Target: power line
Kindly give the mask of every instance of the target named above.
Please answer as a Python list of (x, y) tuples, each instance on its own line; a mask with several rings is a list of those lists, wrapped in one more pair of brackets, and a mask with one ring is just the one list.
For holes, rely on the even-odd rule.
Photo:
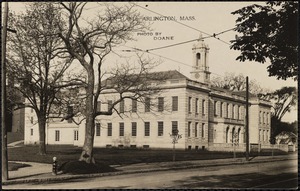
[[(134, 50), (136, 51), (128, 50), (121, 50), (119, 51), (128, 52), (133, 52), (137, 51), (139, 52), (143, 52), (154, 55), (155, 56), (166, 59), (167, 60), (169, 60), (180, 64), (183, 65), (193, 68), (194, 68), (194, 67), (186, 63), (175, 60), (161, 55), (151, 52), (147, 51), (148, 50), (144, 50), (137, 48), (131, 47), (124, 45), (122, 45), (122, 46), (133, 49)], [(223, 75), (221, 75), (217, 73), (211, 72), (210, 72), (211, 74), (223, 77), (226, 77)]]
[[(210, 34), (195, 28), (185, 24), (176, 20), (171, 20), (173, 21), (184, 26), (197, 31), (205, 34), (209, 36), (213, 36), (216, 39), (228, 45), (229, 45), (231, 44), (227, 42), (220, 39), (221, 38), (216, 38), (217, 35), (222, 34), (222, 33), (215, 34), (215, 33), (212, 35)], [(141, 6), (136, 3), (132, 2), (129, 2), (139, 7), (148, 11), (164, 17), (165, 17), (165, 16), (157, 12), (151, 10), (147, 8)], [(228, 31), (232, 30), (233, 29), (229, 29)]]

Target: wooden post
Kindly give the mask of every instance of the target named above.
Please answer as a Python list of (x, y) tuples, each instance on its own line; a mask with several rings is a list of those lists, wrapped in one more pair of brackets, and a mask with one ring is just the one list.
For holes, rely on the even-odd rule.
[(8, 2), (4, 2), (3, 22), (2, 33), (2, 49), (1, 70), (1, 119), (1, 125), (2, 150), (2, 182), (8, 180), (8, 168), (7, 147), (7, 138), (6, 117), (6, 47), (7, 27), (8, 7)]

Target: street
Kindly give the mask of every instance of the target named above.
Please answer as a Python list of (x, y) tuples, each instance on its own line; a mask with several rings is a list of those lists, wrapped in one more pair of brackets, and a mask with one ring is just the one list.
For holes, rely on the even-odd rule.
[(166, 171), (137, 174), (120, 175), (95, 178), (73, 179), (65, 182), (39, 183), (32, 183), (2, 186), (5, 189), (135, 189), (150, 188), (154, 189), (163, 188), (201, 189), (208, 188), (288, 188), (297, 188), (298, 184), (298, 173), (297, 160), (288, 160), (284, 161), (280, 161), (261, 163), (238, 165), (233, 165), (210, 167), (191, 169)]

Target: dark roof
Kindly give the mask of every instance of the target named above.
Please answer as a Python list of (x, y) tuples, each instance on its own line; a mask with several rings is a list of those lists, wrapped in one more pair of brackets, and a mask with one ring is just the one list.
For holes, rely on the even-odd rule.
[[(126, 83), (125, 81), (131, 81), (130, 82), (134, 81), (139, 80), (144, 78), (151, 81), (162, 81), (167, 80), (184, 79), (188, 79), (187, 77), (176, 70), (170, 70), (168, 71), (150, 72), (151, 73), (141, 74), (139, 77), (139, 74), (130, 74), (123, 76), (116, 77), (118, 76), (116, 76), (110, 77), (103, 81), (102, 83), (109, 85), (120, 83), (120, 80)], [(125, 79), (127, 80), (124, 81), (124, 78)], [(126, 77), (126, 78), (123, 77), (127, 76)]]

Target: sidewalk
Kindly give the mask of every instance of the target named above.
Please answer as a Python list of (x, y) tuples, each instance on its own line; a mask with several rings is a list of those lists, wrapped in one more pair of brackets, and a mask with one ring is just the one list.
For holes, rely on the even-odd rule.
[(47, 182), (60, 181), (69, 179), (108, 176), (137, 173), (141, 173), (157, 171), (175, 170), (191, 168), (196, 168), (216, 166), (228, 165), (252, 163), (260, 163), (273, 161), (292, 160), (297, 160), (298, 158), (297, 153), (295, 154), (276, 156), (259, 156), (254, 158), (250, 158), (250, 161), (246, 161), (245, 158), (227, 159), (202, 160), (186, 161), (169, 162), (149, 163), (142, 163), (120, 166), (115, 166), (113, 167), (120, 171), (115, 172), (103, 173), (92, 174), (74, 175), (67, 174), (57, 175), (52, 175), (51, 171), (52, 169), (52, 165), (48, 164), (28, 162), (17, 162), (20, 163), (24, 163), (32, 166), (21, 168), (16, 171), (9, 171), (9, 180), (1, 184), (5, 185), (12, 184), (17, 184), (33, 182)]

